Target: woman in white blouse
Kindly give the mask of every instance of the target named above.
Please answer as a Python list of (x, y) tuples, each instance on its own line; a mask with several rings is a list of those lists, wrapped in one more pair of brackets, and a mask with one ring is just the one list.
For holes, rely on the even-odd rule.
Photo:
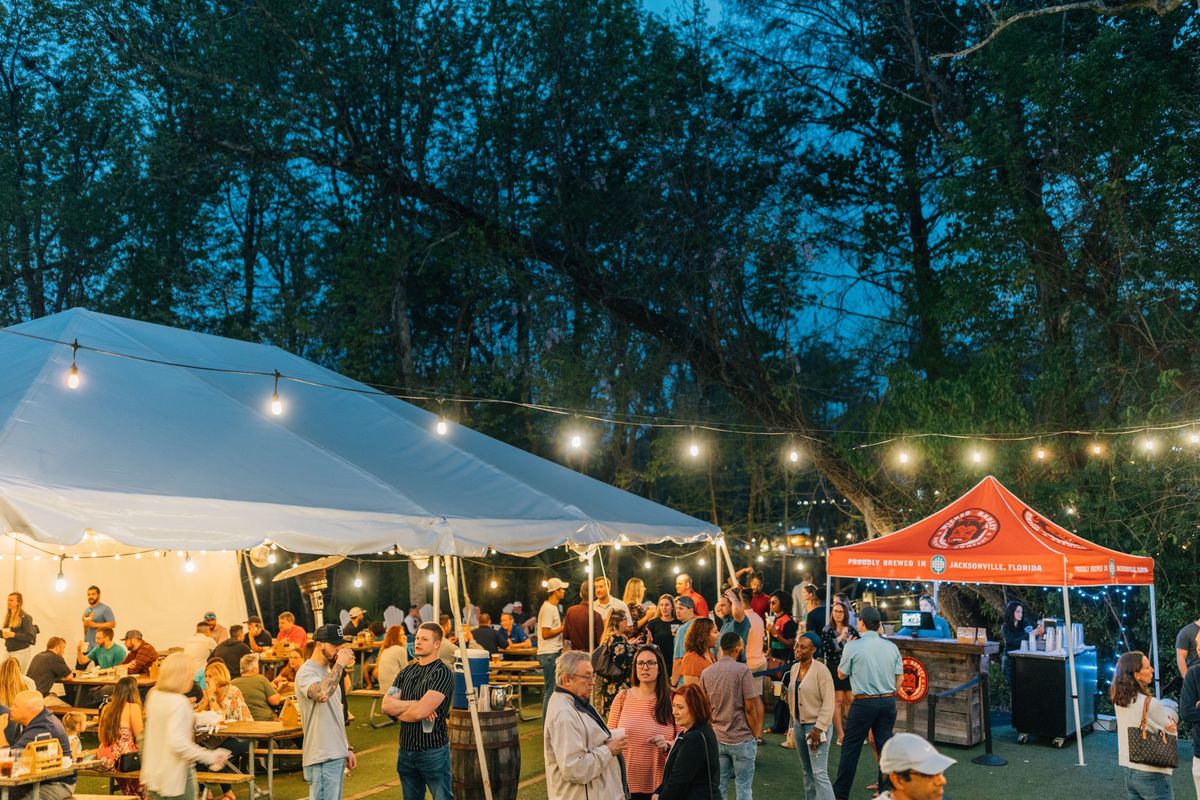
[(387, 629), (377, 661), (378, 688), (386, 692), (391, 687), (399, 673), (408, 663), (407, 647), (403, 625), (393, 625)]
[(141, 779), (152, 800), (167, 800), (171, 798), (195, 798), (197, 794), (197, 780), (193, 764), (198, 761), (216, 769), (223, 767), (231, 753), (226, 749), (207, 750), (194, 742), (195, 717), (191, 704), (184, 693), (191, 689), (193, 672), (188, 657), (182, 653), (173, 653), (163, 660), (156, 686), (149, 693), (146, 705), (145, 735), (142, 756)]
[(1119, 764), (1123, 769), (1128, 800), (1173, 800), (1172, 769), (1152, 766), (1131, 761), (1129, 755), (1127, 728), (1140, 729), (1144, 711), (1148, 734), (1163, 731), (1172, 734), (1177, 734), (1177, 715), (1153, 696), (1150, 687), (1154, 677), (1153, 667), (1143, 652), (1133, 651), (1123, 654), (1118, 660), (1110, 690), (1110, 697), (1113, 703), (1116, 717)]
[(816, 632), (808, 632), (797, 636), (794, 646), (795, 661), (791, 669), (787, 700), (792, 722), (792, 731), (796, 750), (800, 758), (804, 775), (804, 788), (806, 800), (834, 800), (835, 796), (828, 773), (829, 733), (834, 717), (836, 702), (836, 692), (832, 674), (827, 666), (814, 658), (822, 641)]

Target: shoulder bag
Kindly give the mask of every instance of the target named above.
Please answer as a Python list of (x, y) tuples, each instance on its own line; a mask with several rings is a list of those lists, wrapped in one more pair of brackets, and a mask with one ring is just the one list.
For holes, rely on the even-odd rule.
[(1154, 767), (1175, 769), (1178, 765), (1178, 739), (1176, 735), (1161, 731), (1147, 731), (1147, 718), (1151, 700), (1151, 696), (1145, 696), (1140, 726), (1127, 728), (1128, 755), (1131, 762)]
[(624, 670), (616, 664), (610, 644), (605, 643), (598, 647), (591, 655), (591, 661), (595, 675), (600, 678), (611, 683), (624, 679)]

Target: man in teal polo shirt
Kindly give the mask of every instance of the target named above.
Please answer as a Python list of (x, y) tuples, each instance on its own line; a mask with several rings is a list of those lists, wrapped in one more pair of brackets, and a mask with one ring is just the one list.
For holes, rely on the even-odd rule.
[(895, 697), (903, 670), (900, 652), (896, 646), (879, 635), (881, 616), (875, 607), (867, 605), (862, 608), (857, 621), (860, 638), (845, 645), (838, 671), (840, 679), (849, 678), (854, 699), (844, 724), (843, 744), (833, 793), (838, 800), (847, 800), (850, 795), (862, 746), (869, 732), (873, 732), (875, 746), (880, 749), (892, 736), (897, 714)]

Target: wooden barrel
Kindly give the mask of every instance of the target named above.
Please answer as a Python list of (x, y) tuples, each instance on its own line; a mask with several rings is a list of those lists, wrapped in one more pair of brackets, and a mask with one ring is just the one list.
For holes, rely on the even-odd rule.
[[(516, 710), (478, 711), (481, 735), (494, 800), (516, 800), (518, 784), (520, 779), (521, 759)], [(455, 798), (484, 798), (482, 773), (479, 762), (470, 712), (465, 709), (451, 709), (448, 726), (451, 754), (452, 787)]]

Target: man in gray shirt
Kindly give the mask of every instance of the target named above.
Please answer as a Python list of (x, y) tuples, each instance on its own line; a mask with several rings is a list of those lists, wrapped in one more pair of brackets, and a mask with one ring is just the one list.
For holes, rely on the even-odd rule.
[(758, 690), (749, 668), (737, 660), (743, 649), (742, 639), (736, 631), (726, 631), (719, 640), (721, 658), (701, 673), (700, 684), (709, 698), (713, 714), (711, 722), (718, 744), (721, 795), (725, 796), (730, 779), (735, 782), (737, 800), (751, 800), (757, 746), (748, 719), (753, 717), (758, 697)]
[(325, 624), (313, 633), (315, 646), (312, 657), (303, 664), (297, 672), (295, 680), (297, 701), (304, 730), (302, 763), (305, 780), (309, 783), (309, 800), (341, 800), (344, 769), (357, 767), (356, 757), (347, 739), (343, 716), (341, 685), (344, 669), (355, 661), (354, 651), (347, 647), (339, 625)]

